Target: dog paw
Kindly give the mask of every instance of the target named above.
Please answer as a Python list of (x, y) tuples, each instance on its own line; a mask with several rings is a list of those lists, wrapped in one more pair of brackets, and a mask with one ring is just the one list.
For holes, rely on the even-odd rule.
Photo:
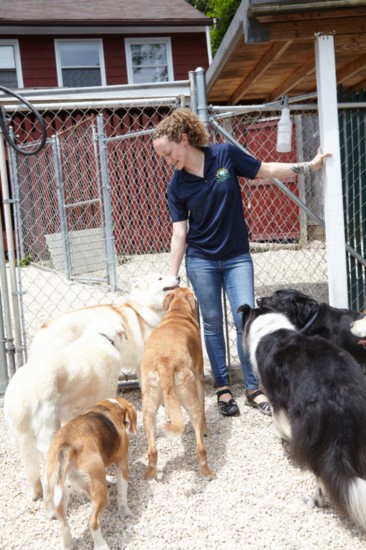
[(112, 475), (106, 475), (106, 483), (109, 485), (114, 485), (116, 484), (116, 480), (114, 476)]
[(49, 520), (53, 520), (57, 519), (56, 512), (54, 511), (46, 511), (46, 514)]
[(33, 501), (42, 500), (43, 496), (43, 489), (41, 483), (39, 482), (33, 487), (32, 492), (32, 499)]
[(119, 508), (119, 516), (123, 519), (127, 517), (131, 517), (134, 515), (128, 506), (124, 506)]
[(157, 473), (156, 468), (150, 467), (149, 466), (145, 473), (143, 477), (146, 480), (151, 480), (156, 479), (157, 475)]
[(313, 508), (317, 506), (315, 500), (312, 496), (308, 495), (307, 495), (303, 497), (304, 504), (305, 503), (309, 508)]
[(216, 477), (216, 474), (212, 473), (209, 475), (205, 476), (205, 478), (207, 481), (211, 481), (215, 479), (216, 479), (217, 475)]
[(216, 479), (216, 474), (207, 468), (203, 468), (200, 472), (200, 476), (207, 481), (211, 481), (215, 479)]
[(304, 496), (303, 499), (304, 503), (310, 508), (323, 508), (327, 506), (327, 505), (323, 496), (319, 496), (317, 495), (313, 496), (307, 495), (309, 496)]
[(64, 550), (74, 550), (77, 544), (77, 539), (75, 538), (73, 538), (69, 537), (71, 538), (67, 538), (67, 540), (63, 540), (63, 543), (61, 547)]

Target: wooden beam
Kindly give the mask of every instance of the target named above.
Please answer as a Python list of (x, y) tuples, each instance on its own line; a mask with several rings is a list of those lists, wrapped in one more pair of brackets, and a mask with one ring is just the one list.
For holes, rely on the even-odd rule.
[(335, 37), (336, 55), (339, 51), (342, 53), (354, 53), (354, 57), (357, 57), (357, 54), (361, 53), (366, 50), (366, 32), (359, 34), (352, 33), (352, 29), (350, 29), (348, 35), (336, 35)]
[(315, 60), (313, 56), (306, 62), (304, 62), (295, 70), (291, 76), (284, 81), (266, 98), (266, 102), (270, 102), (275, 100), (286, 94), (303, 80), (307, 77), (315, 72)]
[(364, 0), (323, 0), (308, 2), (298, 2), (291, 0), (287, 1), (274, 2), (254, 4), (249, 7), (249, 16), (259, 18), (261, 17), (282, 16), (294, 14), (299, 14), (315, 12), (325, 12), (329, 14), (336, 10), (346, 11), (365, 7), (364, 6)]
[(344, 79), (348, 78), (352, 76), (360, 70), (366, 67), (366, 55), (361, 55), (345, 66), (337, 72), (337, 82), (342, 83)]
[(315, 10), (306, 13), (302, 8), (302, 11), (293, 14), (287, 13), (280, 14), (276, 13), (270, 15), (252, 15), (262, 24), (267, 24), (285, 22), (307, 20), (317, 21), (319, 19), (339, 18), (362, 17), (366, 17), (366, 9), (364, 6), (359, 8), (339, 9), (340, 10), (329, 9), (325, 11)]
[(272, 41), (283, 40), (285, 36), (289, 40), (297, 40), (307, 38), (316, 34), (334, 34), (337, 36), (341, 35), (364, 34), (365, 28), (364, 18), (359, 17), (351, 18), (344, 18), (320, 19), (308, 21), (285, 22), (269, 24), (270, 33), (270, 37)]
[(229, 99), (230, 104), (234, 105), (245, 96), (245, 92), (255, 81), (259, 79), (264, 72), (267, 71), (269, 66), (276, 60), (281, 57), (290, 46), (292, 42), (291, 40), (284, 42), (278, 42), (274, 43), (260, 60), (241, 82)]
[(279, 16), (277, 14), (275, 15), (261, 17), (261, 16), (254, 18), (262, 25), (267, 25), (273, 23), (287, 22), (294, 21), (318, 21), (318, 19), (327, 19), (339, 17), (345, 18), (356, 17), (366, 17), (366, 8), (362, 8), (354, 9), (351, 8), (337, 11), (333, 10), (325, 12), (326, 11), (314, 11), (309, 13), (303, 12), (295, 14)]

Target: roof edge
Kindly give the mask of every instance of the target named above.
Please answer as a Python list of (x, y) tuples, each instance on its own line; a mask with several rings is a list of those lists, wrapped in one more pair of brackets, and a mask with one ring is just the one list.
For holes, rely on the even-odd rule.
[(242, 0), (242, 1), (228, 29), (225, 34), (223, 39), (206, 73), (206, 79), (207, 91), (210, 91), (210, 84), (215, 80), (217, 75), (222, 69), (232, 52), (243, 35), (243, 27), (245, 10), (247, 10), (247, 0)]
[[(193, 19), (183, 19), (179, 20), (175, 19), (167, 19), (163, 20), (159, 19), (155, 20), (151, 19), (147, 22), (141, 23), (136, 22), (136, 20), (103, 20), (98, 26), (130, 27), (143, 26), (147, 28), (159, 26), (161, 27), (174, 26), (188, 26), (192, 27), (199, 26), (212, 26), (214, 23), (213, 19), (207, 18)], [(33, 20), (28, 20), (24, 21), (20, 20), (4, 20), (0, 18), (0, 27), (7, 27), (11, 26), (24, 27), (49, 27), (50, 25), (53, 27), (87, 27), (96, 26), (96, 22), (82, 20), (78, 21), (74, 20), (51, 20), (47, 21)]]

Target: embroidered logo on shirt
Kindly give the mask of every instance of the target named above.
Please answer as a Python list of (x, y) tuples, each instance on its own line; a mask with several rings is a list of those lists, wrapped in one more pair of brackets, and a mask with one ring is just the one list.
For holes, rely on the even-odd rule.
[(216, 178), (219, 183), (221, 183), (225, 181), (230, 178), (230, 173), (228, 169), (224, 168), (219, 168), (216, 172)]

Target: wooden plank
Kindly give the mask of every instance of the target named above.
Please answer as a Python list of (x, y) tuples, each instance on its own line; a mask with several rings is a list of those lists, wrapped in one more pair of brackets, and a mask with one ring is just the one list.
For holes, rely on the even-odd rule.
[(342, 83), (345, 79), (349, 78), (360, 71), (362, 69), (366, 67), (366, 55), (361, 55), (337, 71), (337, 82)]
[(313, 36), (318, 33), (325, 33), (323, 34), (333, 33), (336, 35), (349, 35), (363, 33), (365, 28), (364, 19), (359, 17), (352, 18), (346, 17), (342, 19), (338, 18), (319, 19), (311, 21), (303, 21), (274, 23), (270, 27), (270, 34), (271, 40), (283, 40), (284, 35), (288, 39), (297, 40)]
[[(252, 6), (250, 9), (252, 16), (256, 18), (261, 24), (276, 23), (274, 22), (285, 21), (314, 20), (334, 18), (357, 17), (366, 17), (366, 11), (365, 7), (351, 7), (348, 9), (345, 5), (344, 9), (331, 9), (329, 1), (323, 6), (327, 9), (321, 10), (313, 7), (315, 5), (307, 5), (301, 4), (299, 13), (292, 13), (278, 12), (271, 14), (270, 13), (261, 15), (257, 12), (263, 7), (257, 6)], [(273, 5), (266, 7), (273, 10)], [(307, 8), (313, 11), (304, 11)], [(289, 6), (290, 10), (294, 6)], [(333, 6), (334, 4), (334, 0), (332, 0)]]
[(269, 102), (279, 98), (284, 95), (288, 93), (291, 89), (298, 85), (302, 80), (315, 73), (315, 59), (313, 55), (306, 63), (304, 59), (300, 67), (299, 67), (293, 72), (291, 76), (281, 83), (277, 85), (271, 94), (267, 96), (266, 101)]
[(292, 44), (292, 40), (289, 41), (273, 43), (272, 45), (265, 54), (241, 82), (229, 99), (229, 103), (234, 105), (244, 96), (247, 89), (255, 83), (274, 61), (280, 58)]

